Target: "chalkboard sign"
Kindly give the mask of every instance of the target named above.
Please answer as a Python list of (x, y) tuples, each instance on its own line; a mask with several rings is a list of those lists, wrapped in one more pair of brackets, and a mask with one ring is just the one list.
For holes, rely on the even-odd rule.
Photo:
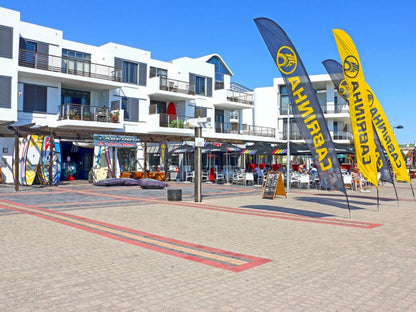
[(262, 198), (269, 198), (274, 199), (276, 195), (281, 195), (286, 197), (286, 193), (284, 187), (284, 185), (281, 172), (275, 171), (269, 171), (267, 174), (266, 182), (265, 182), (263, 191)]

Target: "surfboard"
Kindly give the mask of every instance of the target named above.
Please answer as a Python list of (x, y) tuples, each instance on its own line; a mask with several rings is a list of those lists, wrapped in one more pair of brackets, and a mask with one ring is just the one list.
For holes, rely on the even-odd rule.
[(30, 135), (27, 135), (26, 137), (22, 139), (22, 145), (20, 149), (19, 150), (19, 183), (22, 185), (27, 185), (26, 182), (26, 158), (28, 145), (30, 137)]
[(15, 167), (16, 169), (16, 164), (19, 163), (19, 170), (20, 168), (20, 157), (19, 157), (21, 154), (23, 142), (23, 138), (19, 138), (18, 141), (19, 154), (17, 160), (15, 157), (16, 151), (15, 146), (13, 150), (13, 155), (12, 170), (14, 181), (16, 181), (17, 180), (21, 185), (20, 180), (20, 169), (16, 176)]
[(40, 159), (43, 141), (43, 136), (31, 135), (29, 141), (27, 149), (26, 162), (25, 160), (26, 170), (26, 184), (28, 185), (32, 185), (35, 178)]
[(49, 183), (49, 166), (50, 158), (49, 160), (50, 149), (49, 151), (50, 145), (50, 137), (46, 135), (43, 139), (43, 141), (40, 160), (38, 168), (38, 178), (40, 182), (40, 183), (45, 185)]
[(54, 140), (54, 146), (53, 165), (53, 185), (57, 185), (60, 179), (61, 173), (61, 155), (60, 144), (59, 140)]
[(98, 146), (94, 147), (94, 152), (96, 160), (93, 170), (93, 183), (107, 178), (108, 168), (108, 164), (105, 155), (105, 147), (96, 147)]

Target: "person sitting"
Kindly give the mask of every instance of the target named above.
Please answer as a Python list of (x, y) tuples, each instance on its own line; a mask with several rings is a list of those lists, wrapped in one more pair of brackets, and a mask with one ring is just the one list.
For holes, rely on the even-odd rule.
[(261, 180), (263, 177), (263, 173), (261, 169), (260, 170), (259, 166), (256, 166), (255, 168), (254, 175), (255, 183), (259, 183), (258, 182), (259, 177)]
[(357, 191), (359, 187), (360, 192), (361, 190), (362, 192), (362, 188), (361, 175), (358, 170), (359, 169), (355, 168), (352, 174), (352, 182), (353, 180), (355, 190)]

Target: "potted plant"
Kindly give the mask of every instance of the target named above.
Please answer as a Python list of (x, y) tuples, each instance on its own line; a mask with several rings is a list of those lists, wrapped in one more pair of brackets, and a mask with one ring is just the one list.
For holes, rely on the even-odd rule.
[(116, 111), (112, 111), (111, 113), (111, 117), (114, 123), (118, 123), (119, 121), (119, 112), (117, 109)]

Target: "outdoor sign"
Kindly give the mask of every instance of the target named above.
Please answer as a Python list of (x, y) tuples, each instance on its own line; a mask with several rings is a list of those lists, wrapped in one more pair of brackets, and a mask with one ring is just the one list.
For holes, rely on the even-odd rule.
[(95, 134), (93, 135), (94, 145), (97, 146), (117, 147), (130, 148), (136, 148), (137, 146), (137, 142), (138, 140), (136, 136), (131, 136), (109, 135), (99, 134)]
[(263, 191), (262, 198), (269, 198), (274, 199), (276, 195), (284, 196), (287, 198), (285, 190), (281, 172), (275, 171), (269, 171), (267, 175), (266, 182), (265, 182)]
[(200, 138), (196, 137), (195, 140), (195, 147), (203, 147), (205, 146), (205, 142), (204, 138)]

